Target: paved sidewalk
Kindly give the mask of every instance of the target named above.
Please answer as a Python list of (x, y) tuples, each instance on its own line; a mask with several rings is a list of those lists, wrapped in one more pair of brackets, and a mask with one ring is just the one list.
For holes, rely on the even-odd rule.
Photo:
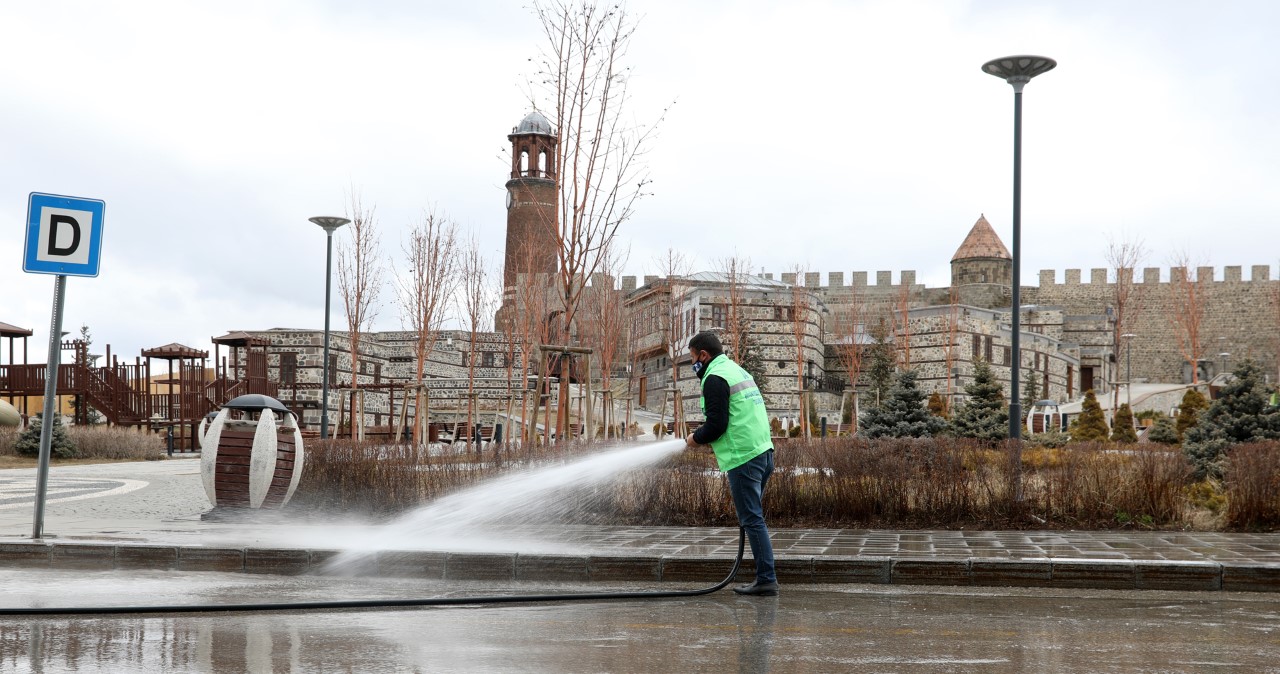
[[(34, 470), (0, 470), (0, 483), (9, 493), (0, 512), (0, 564), (82, 568), (157, 567), (295, 573), (317, 571), (342, 550), (380, 550), (372, 568), (382, 574), (430, 577), (571, 580), (710, 580), (719, 576), (737, 551), (737, 528), (578, 526), (498, 528), (444, 541), (414, 535), (413, 529), (381, 527), (361, 522), (318, 522), (266, 513), (236, 521), (204, 521), (200, 515), (209, 508), (199, 483), (198, 463), (187, 458), (169, 461), (56, 468), (54, 476), (65, 489), (47, 505), (44, 542), (31, 542), (31, 508), (20, 507), (24, 481), (34, 480)], [(1198, 533), (1155, 531), (917, 531), (837, 529), (785, 529), (772, 532), (783, 582), (849, 582), (1070, 587), (1280, 591), (1280, 533)]]

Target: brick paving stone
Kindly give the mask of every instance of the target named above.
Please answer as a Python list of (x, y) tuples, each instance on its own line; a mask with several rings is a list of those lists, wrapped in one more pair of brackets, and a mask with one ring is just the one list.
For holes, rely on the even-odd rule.
[(261, 573), (283, 575), (298, 575), (306, 572), (311, 569), (310, 553), (304, 549), (287, 549), (249, 548), (244, 551), (244, 571), (252, 573)]
[(52, 568), (94, 570), (108, 570), (114, 568), (116, 547), (112, 545), (60, 544), (53, 546), (51, 564)]
[(1221, 589), (1225, 591), (1280, 592), (1280, 565), (1248, 565), (1232, 562), (1223, 562), (1222, 567)]
[(664, 556), (662, 559), (660, 580), (665, 581), (704, 581), (714, 578), (723, 578), (728, 572), (732, 566), (732, 560), (701, 558), (686, 558), (675, 556)]
[(178, 550), (175, 546), (127, 545), (118, 545), (116, 549), (116, 568), (123, 569), (155, 569), (166, 570), (176, 568), (178, 559)]
[(514, 580), (516, 554), (450, 553), (446, 558), (444, 579), (470, 580)]
[(516, 557), (515, 576), (517, 580), (558, 581), (573, 581), (582, 582), (590, 580), (587, 558), (582, 556), (558, 555), (532, 555), (520, 554)]
[(970, 563), (970, 578), (973, 585), (1013, 587), (1045, 586), (1051, 578), (1052, 564), (1048, 559), (1030, 560), (996, 560), (974, 559)]
[(309, 570), (317, 570), (322, 569), (332, 560), (345, 552), (341, 550), (323, 549), (312, 549), (308, 550), (309, 556)]
[(661, 559), (650, 557), (595, 555), (587, 557), (588, 576), (591, 581), (648, 580), (659, 580), (661, 576)]
[(198, 571), (239, 572), (245, 570), (245, 563), (244, 550), (231, 548), (219, 548), (187, 547), (178, 547), (178, 557), (176, 568), (182, 571)]
[(14, 565), (28, 567), (46, 567), (52, 564), (52, 545), (41, 542), (5, 542), (0, 544), (0, 566)]
[(1143, 561), (1134, 563), (1136, 588), (1142, 590), (1219, 590), (1222, 586), (1222, 568), (1220, 564), (1212, 562), (1190, 562), (1178, 563), (1166, 561), (1162, 562)]
[(970, 585), (969, 560), (926, 558), (908, 558), (893, 559), (891, 570), (891, 579), (894, 584), (943, 585)]
[(376, 567), (378, 575), (390, 577), (401, 577), (431, 579), (443, 579), (445, 575), (447, 553), (428, 551), (379, 551), (376, 556)]
[(891, 581), (891, 558), (887, 557), (815, 557), (813, 561), (813, 583), (865, 583), (886, 584)]
[(1055, 559), (1052, 563), (1051, 577), (1047, 585), (1056, 587), (1123, 589), (1134, 589), (1136, 585), (1134, 563), (1127, 560), (1101, 560), (1069, 559), (1065, 560)]

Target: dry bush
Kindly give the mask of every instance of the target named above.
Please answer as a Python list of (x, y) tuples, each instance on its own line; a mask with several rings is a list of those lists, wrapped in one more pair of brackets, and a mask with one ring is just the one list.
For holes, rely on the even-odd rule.
[(0, 427), (0, 456), (17, 456), (17, 452), (15, 448), (15, 444), (19, 433), (18, 429), (9, 427)]
[(1172, 525), (1181, 520), (1186, 504), (1184, 486), (1191, 470), (1182, 454), (1149, 444), (1109, 445), (1097, 443), (1075, 443), (1062, 451), (1055, 468), (1037, 472), (1037, 488), (1025, 492), (1033, 511), (1061, 525), (1095, 527), (1136, 524), (1147, 526)]
[(94, 425), (90, 426), (66, 426), (66, 432), (76, 447), (76, 459), (137, 460), (160, 460), (166, 458), (165, 444), (162, 436), (131, 428), (117, 426)]
[[(771, 527), (1001, 528), (1030, 526), (1055, 528), (1176, 527), (1203, 526), (1202, 512), (1187, 491), (1190, 467), (1182, 454), (1159, 445), (1074, 444), (1064, 449), (1023, 451), (1023, 502), (1013, 504), (1013, 446), (947, 438), (874, 440), (842, 437), (791, 441), (776, 452), (776, 468), (765, 495), (765, 508)], [(480, 454), (428, 456), (410, 450), (336, 441), (312, 445), (294, 507), (399, 512), (505, 472), (581, 455), (582, 445), (486, 450)], [(564, 495), (573, 505), (558, 521), (591, 524), (698, 526), (735, 526), (736, 520), (725, 476), (718, 472), (709, 449), (682, 452), (658, 464), (623, 475), (612, 482)], [(1233, 528), (1255, 527), (1280, 521), (1280, 442), (1235, 449), (1228, 489)], [(1023, 513), (1032, 513), (1046, 522), (1033, 524)]]
[(1227, 453), (1227, 463), (1224, 478), (1227, 494), (1226, 520), (1229, 527), (1247, 529), (1275, 526), (1280, 520), (1280, 442), (1242, 444), (1230, 448)]
[[(159, 460), (166, 457), (165, 446), (161, 436), (134, 429), (114, 426), (96, 425), (92, 426), (65, 426), (66, 432), (76, 447), (75, 459), (134, 460)], [(12, 428), (0, 428), (0, 456), (19, 456), (15, 446), (20, 430)]]

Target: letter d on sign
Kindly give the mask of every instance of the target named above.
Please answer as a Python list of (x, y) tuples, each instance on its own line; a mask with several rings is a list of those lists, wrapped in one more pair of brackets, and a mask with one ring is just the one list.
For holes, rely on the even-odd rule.
[[(64, 214), (52, 214), (49, 219), (52, 230), (48, 240), (47, 255), (67, 257), (75, 253), (79, 245), (81, 236), (80, 226), (76, 219)], [(59, 226), (67, 223), (72, 229), (72, 236), (70, 244), (64, 247), (57, 246)]]
[(89, 257), (89, 246), (80, 244), (90, 238), (81, 234), (93, 235), (91, 231), (83, 231), (92, 228), (93, 216), (91, 212), (45, 206), (41, 210), (39, 233), (39, 243), (37, 257), (41, 261), (71, 264), (85, 264)]

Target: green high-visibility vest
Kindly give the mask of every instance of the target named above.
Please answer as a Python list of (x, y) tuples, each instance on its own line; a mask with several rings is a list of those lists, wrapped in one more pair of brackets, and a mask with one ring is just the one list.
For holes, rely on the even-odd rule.
[[(759, 389), (751, 375), (723, 353), (713, 359), (707, 366), (702, 382), (711, 376), (720, 376), (730, 387), (728, 428), (721, 437), (711, 443), (720, 471), (726, 471), (739, 466), (772, 448), (771, 432), (763, 398)], [(699, 402), (705, 415), (705, 396)]]

